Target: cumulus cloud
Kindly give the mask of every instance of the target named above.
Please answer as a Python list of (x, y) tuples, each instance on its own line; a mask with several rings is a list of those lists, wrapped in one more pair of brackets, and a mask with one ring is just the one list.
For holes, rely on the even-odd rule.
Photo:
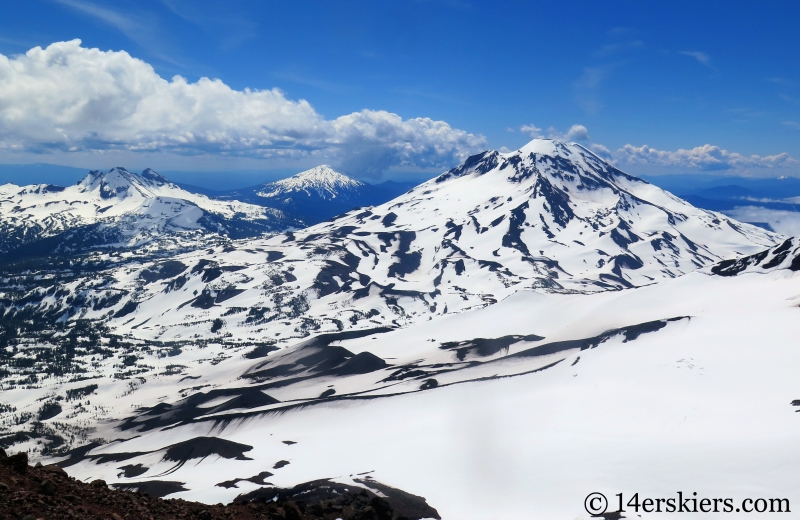
[(122, 150), (131, 152), (158, 151), (184, 155), (211, 154), (266, 158), (295, 158), (318, 155), (352, 165), (354, 173), (374, 174), (394, 165), (448, 167), (487, 145), (484, 137), (453, 128), (445, 122), (425, 118), (403, 119), (398, 115), (379, 110), (364, 110), (329, 120), (322, 117), (306, 100), (291, 100), (279, 89), (235, 90), (218, 79), (203, 78), (193, 83), (178, 75), (169, 80), (160, 77), (149, 64), (122, 51), (104, 51), (82, 47), (80, 40), (50, 44), (47, 48), (35, 47), (23, 55), (12, 57), (0, 56), (0, 149), (19, 152), (84, 151)]
[(584, 141), (590, 139), (587, 128), (583, 125), (577, 124), (572, 125), (570, 129), (565, 133), (560, 132), (555, 128), (550, 126), (546, 132), (532, 124), (528, 125), (524, 125), (520, 127), (520, 132), (527, 134), (533, 139), (546, 137), (551, 139), (555, 139), (563, 141)]
[(787, 153), (767, 156), (752, 155), (747, 156), (734, 152), (730, 152), (719, 147), (708, 144), (696, 147), (690, 150), (682, 149), (675, 151), (663, 151), (644, 145), (638, 147), (628, 144), (618, 150), (614, 155), (618, 161), (634, 164), (644, 164), (697, 169), (709, 171), (737, 168), (770, 168), (794, 165), (799, 163)]
[(587, 128), (582, 125), (574, 124), (568, 131), (566, 135), (567, 140), (574, 141), (582, 141), (590, 139)]
[(533, 139), (545, 137), (541, 129), (532, 124), (528, 125), (524, 125), (519, 128), (521, 132), (529, 135)]
[(614, 157), (613, 153), (606, 147), (600, 144), (592, 143), (589, 147), (595, 154), (604, 159), (608, 161), (613, 161)]

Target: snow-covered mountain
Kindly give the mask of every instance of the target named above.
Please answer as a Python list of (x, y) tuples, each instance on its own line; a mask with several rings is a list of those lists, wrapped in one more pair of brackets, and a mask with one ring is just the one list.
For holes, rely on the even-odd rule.
[(324, 200), (332, 200), (338, 198), (347, 197), (352, 193), (356, 192), (366, 184), (336, 171), (327, 165), (321, 165), (288, 178), (264, 185), (258, 193), (260, 197), (271, 199), (282, 199), (295, 196), (301, 193), (311, 198), (318, 198)]
[[(159, 340), (185, 338), (187, 330), (221, 318), (227, 325), (217, 331), (243, 342), (266, 330), (284, 344), (312, 333), (335, 332), (367, 324), (395, 327), (494, 303), (524, 288), (559, 292), (591, 292), (645, 285), (687, 273), (727, 258), (753, 253), (776, 243), (780, 236), (695, 207), (641, 180), (628, 176), (580, 146), (538, 139), (518, 151), (505, 154), (489, 151), (381, 206), (351, 212), (340, 219), (287, 234), (178, 255), (168, 263), (156, 262), (111, 273), (107, 285), (95, 290), (126, 293), (114, 307), (81, 315), (97, 319), (111, 311), (116, 315), (108, 322), (117, 332)], [(133, 315), (117, 316), (119, 309), (148, 302)]]
[(336, 171), (328, 165), (321, 165), (285, 179), (249, 188), (227, 192), (222, 199), (236, 199), (279, 209), (309, 224), (315, 224), (344, 213), (357, 207), (376, 205), (391, 199), (412, 187), (410, 184), (390, 182), (377, 185), (368, 184)]
[(232, 201), (219, 201), (185, 191), (150, 169), (137, 174), (118, 167), (107, 172), (93, 171), (77, 184), (66, 188), (50, 185), (17, 186), (12, 184), (0, 185), (0, 252), (7, 256), (11, 253), (63, 254), (99, 245), (130, 247), (153, 241), (168, 240), (177, 233), (187, 233), (193, 237), (203, 233), (214, 233), (238, 239), (287, 229), (297, 224), (278, 210)]
[[(213, 369), (187, 370), (177, 400), (158, 400), (171, 391), (166, 377), (114, 402), (150, 404), (116, 429), (101, 424), (102, 437), (125, 440), (74, 452), (65, 462), (71, 474), (130, 485), (152, 486), (154, 481), (167, 481), (177, 497), (217, 503), (273, 486), (285, 488), (322, 479), (379, 489), (384, 483), (424, 497), (445, 519), (522, 518), (589, 519), (583, 500), (591, 492), (604, 492), (614, 512), (617, 492), (625, 497), (678, 499), (678, 490), (686, 497), (730, 499), (732, 513), (746, 498), (787, 499), (795, 505), (800, 465), (794, 447), (800, 438), (796, 368), (799, 363), (797, 307), (800, 277), (790, 266), (800, 263), (800, 244), (794, 239), (746, 263), (751, 267), (732, 274), (733, 262), (640, 288), (587, 294), (565, 294), (522, 291), (495, 305), (381, 334), (352, 339), (324, 337), (297, 350), (293, 365), (284, 357), (262, 359), (259, 371), (273, 382), (245, 385), (254, 362), (239, 358)], [(423, 375), (402, 368), (411, 360), (438, 358), (444, 362)], [(326, 383), (317, 399), (301, 398), (310, 373)], [(102, 394), (119, 396), (122, 386), (107, 384), (90, 397), (94, 406)], [(385, 380), (383, 389), (355, 392), (368, 377)], [(374, 358), (385, 359), (389, 366), (357, 375)], [(684, 513), (687, 518), (725, 518), (721, 504), (717, 515)], [(268, 486), (249, 477), (269, 469)], [(461, 348), (472, 362), (453, 367)], [(642, 510), (622, 517), (662, 518)]]
[[(96, 439), (121, 441), (111, 445), (92, 444), (72, 454), (68, 462), (76, 475), (129, 483), (169, 480), (183, 496), (216, 502), (261, 487), (250, 477), (272, 467), (270, 482), (283, 487), (328, 477), (356, 486), (355, 475), (376, 469), (375, 480), (424, 496), (446, 518), (523, 517), (531, 490), (511, 486), (504, 511), (493, 513), (477, 488), (504, 472), (524, 483), (564, 472), (556, 465), (585, 463), (583, 452), (559, 456), (547, 445), (557, 437), (535, 427), (555, 421), (561, 410), (588, 410), (586, 422), (572, 412), (566, 425), (585, 437), (606, 428), (595, 443), (611, 442), (626, 431), (652, 432), (625, 417), (596, 422), (613, 405), (593, 399), (605, 371), (644, 389), (628, 396), (671, 395), (667, 416), (647, 415), (658, 427), (677, 428), (674, 419), (686, 409), (675, 379), (661, 368), (674, 353), (702, 347), (711, 330), (701, 323), (704, 316), (736, 322), (724, 333), (734, 340), (745, 324), (767, 323), (798, 290), (790, 271), (773, 262), (754, 275), (719, 276), (741, 257), (784, 243), (785, 237), (699, 209), (608, 164), (580, 145), (539, 139), (512, 153), (486, 152), (381, 206), (352, 211), (339, 219), (294, 232), (205, 248), (163, 260), (127, 264), (88, 276), (43, 276), (31, 284), (29, 272), (0, 283), (0, 304), (4, 309), (3, 399), (17, 407), (2, 416), (18, 445), (52, 457), (57, 450), (36, 441), (58, 438), (72, 447)], [(555, 480), (552, 497), (533, 516), (574, 518), (574, 471), (568, 485)], [(456, 455), (474, 452), (468, 432), (501, 458), (459, 462)], [(742, 377), (742, 366), (725, 365), (725, 349), (715, 343), (707, 354), (731, 377)], [(594, 486), (608, 458), (598, 467), (586, 467), (586, 487)], [(450, 483), (463, 481), (470, 474), (476, 481), (453, 494)], [(50, 327), (25, 329), (30, 315)], [(716, 407), (722, 394), (704, 397), (703, 406)], [(795, 327), (793, 319), (776, 327), (780, 335)], [(532, 434), (541, 439), (543, 448), (525, 444)], [(526, 464), (514, 465), (512, 451), (520, 451)], [(750, 290), (762, 292), (737, 308)], [(36, 413), (42, 421), (38, 431), (30, 423)], [(613, 384), (601, 395), (617, 398)], [(651, 379), (636, 376), (639, 365)], [(774, 352), (788, 347), (782, 339)]]

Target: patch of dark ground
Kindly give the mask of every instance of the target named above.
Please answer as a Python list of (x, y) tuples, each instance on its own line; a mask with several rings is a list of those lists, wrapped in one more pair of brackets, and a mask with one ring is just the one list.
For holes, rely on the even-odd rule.
[(263, 381), (278, 377), (286, 377), (298, 372), (308, 372), (311, 377), (318, 377), (322, 375), (338, 376), (367, 373), (385, 368), (388, 364), (383, 360), (368, 352), (363, 352), (357, 355), (340, 346), (332, 346), (333, 342), (350, 340), (391, 331), (389, 327), (379, 327), (369, 329), (321, 334), (298, 344), (291, 355), (269, 359), (251, 368), (249, 372), (241, 377)]
[[(166, 403), (161, 403), (151, 408), (144, 409), (137, 415), (125, 420), (120, 427), (124, 431), (135, 427), (142, 431), (166, 426), (180, 422), (190, 421), (201, 416), (240, 408), (249, 409), (278, 403), (279, 401), (262, 392), (255, 386), (235, 389), (218, 389), (207, 392), (199, 392), (179, 401), (173, 405)], [(220, 397), (230, 397), (227, 401), (216, 406), (203, 409), (202, 404)]]
[[(193, 459), (204, 459), (213, 455), (226, 459), (243, 460), (252, 460), (243, 454), (254, 447), (219, 438), (201, 436), (177, 443), (155, 451), (165, 451), (162, 460), (176, 462), (174, 466), (161, 475), (172, 473)], [(73, 450), (67, 453), (68, 457), (56, 464), (60, 467), (65, 468), (87, 459), (100, 464), (111, 462), (120, 462), (153, 452), (134, 452), (106, 453), (98, 455), (91, 455), (87, 453), (99, 445), (96, 443), (92, 443)], [(119, 468), (128, 476), (128, 472), (137, 470), (139, 466), (128, 465)], [(143, 474), (146, 469), (138, 474)]]
[[(275, 500), (294, 500), (301, 496), (305, 505), (305, 513), (316, 515), (309, 518), (329, 518), (324, 516), (328, 510), (334, 514), (330, 518), (340, 518), (344, 520), (390, 520), (431, 518), (440, 519), (438, 512), (421, 497), (407, 493), (367, 478), (355, 480), (370, 489), (365, 489), (353, 487), (323, 479), (302, 484), (290, 489), (270, 488), (263, 488), (241, 495), (235, 499), (234, 504), (247, 501), (271, 503)], [(385, 497), (379, 497), (375, 492), (381, 493)]]
[(218, 487), (222, 487), (227, 489), (234, 488), (238, 488), (238, 482), (248, 481), (262, 486), (272, 485), (265, 480), (274, 474), (268, 471), (264, 471), (254, 476), (247, 478), (238, 478), (231, 480), (222, 482), (215, 485)]
[(667, 319), (657, 320), (606, 331), (597, 336), (575, 340), (567, 340), (548, 343), (528, 349), (494, 361), (501, 361), (505, 359), (519, 357), (534, 357), (554, 354), (565, 350), (576, 349), (585, 350), (595, 348), (606, 341), (618, 335), (624, 336), (623, 342), (635, 341), (642, 335), (658, 331), (667, 326), (668, 323), (692, 318), (688, 316), (681, 316)]
[[(188, 520), (332, 520), (418, 520), (422, 518), (440, 518), (436, 510), (429, 506), (424, 499), (369, 480), (363, 482), (370, 490), (323, 480), (302, 484), (292, 489), (264, 488), (240, 496), (231, 504), (210, 505), (178, 499), (164, 499), (149, 495), (184, 490), (184, 483), (168, 481), (155, 481), (113, 484), (114, 490), (101, 480), (86, 483), (69, 476), (63, 469), (56, 466), (29, 466), (26, 452), (9, 456), (0, 449), (0, 520), (35, 520), (40, 518), (50, 520), (173, 520), (178, 518)], [(377, 490), (387, 498), (380, 497), (371, 490)]]
[[(342, 347), (330, 343), (387, 332), (394, 329), (384, 327), (372, 329), (323, 334), (300, 343), (290, 352), (275, 354), (256, 364), (241, 377), (256, 382), (253, 386), (239, 388), (217, 389), (193, 394), (173, 404), (163, 402), (153, 407), (140, 409), (137, 414), (124, 420), (119, 429), (145, 431), (200, 420), (207, 416), (224, 412), (231, 412), (216, 420), (224, 422), (235, 416), (240, 416), (248, 410), (281, 403), (264, 392), (308, 380), (324, 377), (338, 377), (375, 372), (391, 367), (386, 361), (368, 352), (355, 354)], [(229, 397), (224, 403), (209, 407), (204, 404), (221, 397)], [(336, 392), (332, 388), (318, 396), (322, 399), (333, 396)], [(76, 455), (69, 460), (78, 461), (81, 455)]]
[(544, 337), (536, 335), (510, 335), (497, 338), (475, 338), (471, 340), (450, 342), (441, 343), (440, 349), (455, 351), (458, 359), (462, 362), (467, 356), (474, 357), (484, 357), (493, 355), (502, 350), (507, 350), (513, 344), (522, 341), (530, 342), (541, 341)]

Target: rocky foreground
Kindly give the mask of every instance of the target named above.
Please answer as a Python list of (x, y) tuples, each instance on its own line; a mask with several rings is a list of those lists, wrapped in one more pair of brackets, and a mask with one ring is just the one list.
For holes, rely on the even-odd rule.
[(424, 517), (440, 518), (435, 510), (412, 503), (403, 503), (403, 498), (389, 497), (394, 504), (367, 490), (330, 483), (311, 483), (289, 490), (265, 490), (241, 497), (235, 503), (211, 505), (177, 499), (154, 498), (144, 493), (109, 488), (103, 480), (97, 480), (87, 483), (76, 480), (58, 466), (29, 465), (27, 454), (23, 452), (9, 456), (0, 448), (0, 520), (76, 520), (80, 519), (117, 520), (173, 520), (177, 519), (218, 520), (309, 520), (314, 519), (335, 520), (409, 520)]

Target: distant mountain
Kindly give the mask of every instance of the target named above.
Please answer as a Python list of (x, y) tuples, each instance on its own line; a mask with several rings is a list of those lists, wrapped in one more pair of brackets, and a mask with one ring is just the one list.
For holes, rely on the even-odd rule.
[(174, 239), (178, 233), (192, 243), (199, 235), (210, 234), (236, 238), (253, 237), (298, 226), (297, 222), (278, 210), (234, 201), (223, 202), (186, 191), (148, 168), (139, 175), (119, 167), (106, 172), (92, 171), (75, 185), (68, 187), (45, 184), (22, 186), (11, 184), (0, 186), (0, 259), (7, 260), (31, 256), (75, 253), (102, 246), (109, 247), (134, 248), (156, 241), (171, 250), (178, 244)]
[(715, 174), (690, 174), (653, 175), (646, 175), (640, 176), (645, 180), (677, 195), (681, 196), (693, 194), (698, 194), (707, 189), (735, 185), (756, 193), (760, 196), (772, 199), (781, 199), (791, 197), (800, 196), (800, 178), (796, 177), (762, 178), (730, 176)]
[(394, 198), (414, 187), (416, 183), (405, 183), (390, 181), (377, 185), (368, 184), (336, 171), (327, 165), (321, 165), (285, 179), (269, 183), (223, 193), (217, 196), (221, 200), (239, 200), (253, 204), (276, 208), (310, 225), (324, 221), (358, 207), (378, 205)]
[(736, 185), (725, 185), (704, 189), (692, 194), (682, 195), (683, 198), (697, 207), (725, 213), (745, 206), (749, 206), (778, 211), (800, 212), (800, 206), (796, 198), (789, 198), (773, 199), (769, 198), (763, 193)]
[(715, 200), (736, 199), (757, 198), (761, 196), (758, 192), (733, 184), (730, 185), (718, 186), (702, 190), (696, 193), (696, 195)]

